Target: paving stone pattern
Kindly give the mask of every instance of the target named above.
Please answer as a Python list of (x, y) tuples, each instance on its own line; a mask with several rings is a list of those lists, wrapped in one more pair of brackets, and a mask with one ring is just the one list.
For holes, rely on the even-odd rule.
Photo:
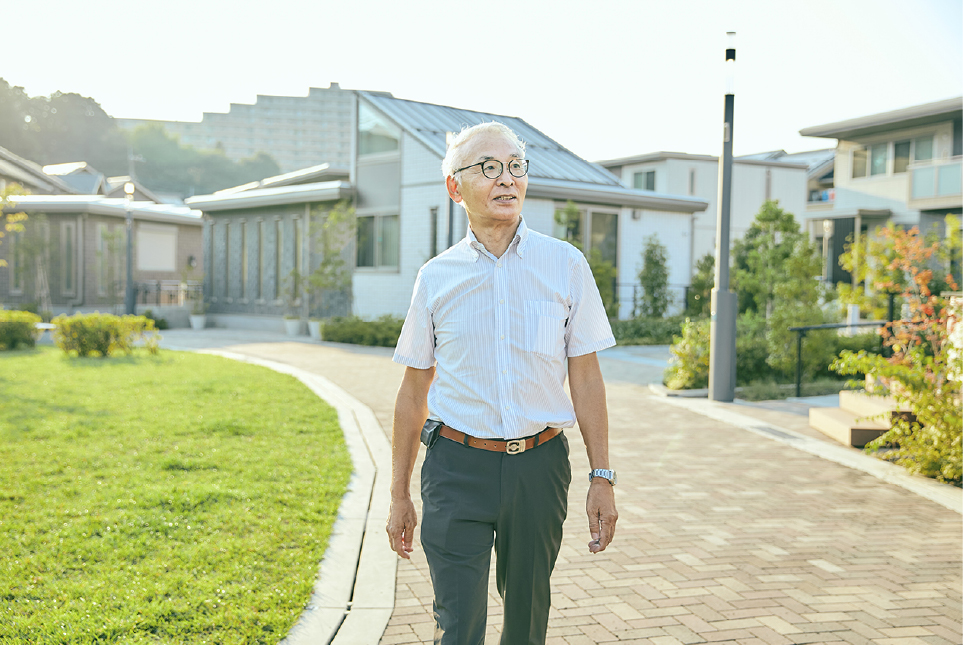
[[(792, 643), (961, 644), (961, 515), (871, 476), (662, 402), (644, 387), (619, 382), (608, 386), (612, 463), (619, 473), (617, 500), (620, 515), (615, 543), (602, 554), (590, 555), (584, 503), (588, 465), (577, 429), (569, 430), (574, 476), (563, 545), (552, 582), (553, 604), (548, 633), (549, 645), (585, 645), (611, 642), (665, 645), (722, 642), (779, 645)], [(275, 344), (269, 348), (235, 347), (231, 349), (315, 369), (372, 407), (385, 429), (390, 429), (391, 408), (403, 371), (390, 363), (387, 353), (353, 353), (345, 349), (299, 345), (285, 353)], [(413, 559), (401, 563), (396, 585), (396, 608), (380, 644), (432, 643), (432, 591), (424, 555), (417, 541)], [(500, 600), (491, 584), (487, 643), (498, 643), (501, 614)], [(417, 501), (419, 462), (412, 488)]]

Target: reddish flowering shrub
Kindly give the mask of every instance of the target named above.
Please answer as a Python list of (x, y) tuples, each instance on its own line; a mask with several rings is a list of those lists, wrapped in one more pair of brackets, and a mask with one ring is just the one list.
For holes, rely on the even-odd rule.
[[(859, 352), (843, 351), (831, 368), (839, 373), (849, 375), (865, 373), (868, 380), (879, 384), (880, 393), (892, 395), (900, 405), (909, 409), (914, 414), (895, 417), (891, 430), (866, 447), (871, 450), (894, 447), (882, 455), (914, 472), (960, 486), (963, 463), (961, 456), (961, 377), (963, 373), (963, 354), (959, 337), (961, 325), (953, 326), (963, 315), (963, 298), (945, 296), (931, 291), (939, 242), (925, 243), (917, 227), (907, 231), (889, 227), (882, 230), (888, 252), (887, 271), (902, 274), (903, 280), (883, 278), (873, 282), (875, 290), (901, 289), (909, 314), (881, 329), (885, 344), (893, 350), (890, 358)], [(953, 292), (959, 288), (949, 271), (943, 281)]]

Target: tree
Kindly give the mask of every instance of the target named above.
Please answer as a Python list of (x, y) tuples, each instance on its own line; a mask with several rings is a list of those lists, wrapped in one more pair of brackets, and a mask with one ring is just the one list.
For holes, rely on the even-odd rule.
[(313, 209), (311, 213), (311, 242), (312, 252), (321, 256), (318, 265), (308, 277), (307, 287), (311, 301), (309, 309), (323, 315), (325, 292), (335, 291), (343, 293), (351, 287), (352, 267), (345, 259), (345, 250), (349, 249), (355, 235), (356, 220), (355, 209), (344, 199), (329, 210)]
[(0, 139), (9, 150), (23, 157), (44, 165), (76, 161), (86, 161), (99, 170), (108, 174), (121, 174), (126, 168), (127, 143), (123, 133), (95, 100), (75, 93), (56, 92), (47, 97), (29, 97), (21, 87), (13, 87), (0, 78)]
[(711, 306), (711, 291), (714, 286), (714, 266), (715, 262), (713, 253), (707, 253), (696, 263), (696, 273), (692, 278), (690, 287), (687, 293), (686, 314), (690, 316), (703, 317), (709, 317)]
[(261, 152), (253, 157), (235, 162), (226, 157), (223, 150), (205, 151), (181, 144), (177, 138), (167, 133), (159, 123), (137, 127), (129, 136), (133, 153), (144, 161), (138, 162), (137, 177), (147, 186), (157, 191), (174, 193), (183, 196), (212, 193), (219, 190), (280, 174), (279, 166), (268, 154)]
[(770, 317), (775, 303), (775, 286), (786, 279), (785, 263), (806, 237), (792, 214), (780, 208), (777, 201), (770, 200), (765, 202), (744, 237), (733, 244), (733, 287), (737, 294), (740, 311), (757, 311)]
[[(21, 185), (12, 183), (0, 190), (0, 221), (3, 225), (0, 228), (0, 244), (3, 244), (3, 239), (7, 233), (21, 233), (25, 230), (23, 222), (27, 220), (27, 215), (22, 212), (17, 213), (13, 212), (8, 212), (7, 209), (13, 207), (15, 203), (10, 200), (10, 195), (19, 195), (25, 193)], [(2, 258), (0, 258), (0, 267), (7, 267), (8, 263)]]
[[(803, 236), (798, 238), (790, 256), (783, 263), (781, 275), (773, 286), (773, 297), (771, 311), (767, 321), (766, 337), (768, 353), (766, 362), (776, 370), (789, 375), (795, 367), (797, 356), (795, 344), (796, 332), (789, 331), (789, 327), (821, 324), (825, 321), (820, 304), (826, 298), (826, 287), (818, 277), (820, 273), (821, 259), (816, 245)], [(832, 330), (809, 331), (806, 338), (806, 350), (803, 355), (803, 373), (810, 377), (818, 370), (825, 370), (833, 355)]]
[(661, 243), (656, 235), (652, 234), (645, 239), (645, 245), (642, 252), (643, 266), (638, 275), (643, 292), (640, 304), (640, 312), (642, 316), (660, 318), (664, 316), (671, 302), (671, 295), (668, 290), (667, 248)]

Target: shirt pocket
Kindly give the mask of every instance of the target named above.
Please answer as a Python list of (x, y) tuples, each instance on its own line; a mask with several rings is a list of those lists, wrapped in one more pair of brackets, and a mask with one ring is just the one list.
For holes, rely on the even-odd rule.
[(552, 359), (560, 355), (564, 347), (564, 335), (568, 312), (566, 307), (560, 303), (552, 301), (526, 301), (525, 305), (526, 311), (526, 350), (544, 358)]

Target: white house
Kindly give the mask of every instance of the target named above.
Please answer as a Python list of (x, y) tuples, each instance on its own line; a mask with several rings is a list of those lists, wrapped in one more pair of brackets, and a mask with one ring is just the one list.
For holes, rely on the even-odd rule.
[[(718, 157), (674, 152), (656, 152), (597, 162), (619, 178), (624, 185), (644, 190), (692, 196), (707, 201), (708, 209), (693, 214), (691, 247), (687, 255), (693, 259), (690, 271), (703, 255), (714, 254), (718, 211), (718, 186), (719, 168)], [(733, 161), (730, 215), (730, 240), (734, 241), (742, 237), (766, 200), (778, 200), (781, 207), (802, 221), (807, 199), (807, 184), (811, 167), (833, 157), (831, 149), (791, 155), (780, 150), (739, 157)]]
[(890, 222), (905, 226), (934, 227), (942, 233), (942, 222), (947, 214), (961, 214), (963, 196), (963, 96), (950, 99), (803, 129), (799, 133), (804, 136), (831, 138), (837, 140), (831, 173), (824, 174), (824, 190), (812, 193), (805, 212), (811, 237), (824, 242), (828, 251), (827, 278), (834, 282), (851, 281), (851, 276), (840, 267), (837, 261), (849, 237), (857, 231), (871, 234), (875, 228)]
[[(644, 236), (656, 232), (664, 243), (675, 249), (669, 267), (671, 283), (678, 286), (680, 304), (693, 261), (691, 255), (692, 215), (705, 209), (708, 202), (697, 197), (628, 188), (601, 167), (578, 157), (521, 119), (399, 99), (383, 93), (356, 92), (351, 164), (346, 177), (336, 182), (313, 182), (310, 173), (299, 182), (188, 199), (187, 203), (211, 216), (208, 227), (231, 226), (228, 218), (249, 219), (254, 207), (271, 203), (272, 217), (291, 224), (266, 229), (263, 244), (272, 249), (285, 230), (295, 243), (278, 247), (278, 271), (310, 272), (314, 259), (305, 245), (310, 233), (307, 215), (313, 204), (352, 196), (358, 220), (352, 291), (352, 312), (368, 319), (385, 314), (405, 315), (417, 271), (426, 261), (466, 235), (467, 219), (462, 209), (449, 200), (440, 169), (448, 133), (494, 119), (511, 127), (526, 143), (530, 164), (528, 192), (523, 215), (530, 229), (562, 237), (563, 230), (555, 221), (555, 213), (573, 200), (581, 212), (578, 236), (586, 253), (595, 248), (617, 268), (620, 291), (620, 318), (632, 314), (632, 285), (640, 268)], [(256, 274), (242, 285), (239, 277), (230, 278), (230, 305), (217, 320), (217, 324), (233, 325), (228, 313), (245, 317), (244, 324), (252, 324), (251, 315), (278, 316), (278, 309), (268, 310), (273, 292), (254, 310), (256, 299), (247, 291), (263, 281)], [(217, 315), (223, 303), (217, 285), (226, 266), (237, 268), (244, 262), (240, 248), (224, 248), (216, 241), (209, 266), (215, 300), (210, 311)], [(255, 248), (263, 228), (252, 227), (243, 248)], [(215, 229), (209, 228), (209, 240), (219, 240)], [(253, 263), (246, 263), (248, 273), (254, 272)]]

